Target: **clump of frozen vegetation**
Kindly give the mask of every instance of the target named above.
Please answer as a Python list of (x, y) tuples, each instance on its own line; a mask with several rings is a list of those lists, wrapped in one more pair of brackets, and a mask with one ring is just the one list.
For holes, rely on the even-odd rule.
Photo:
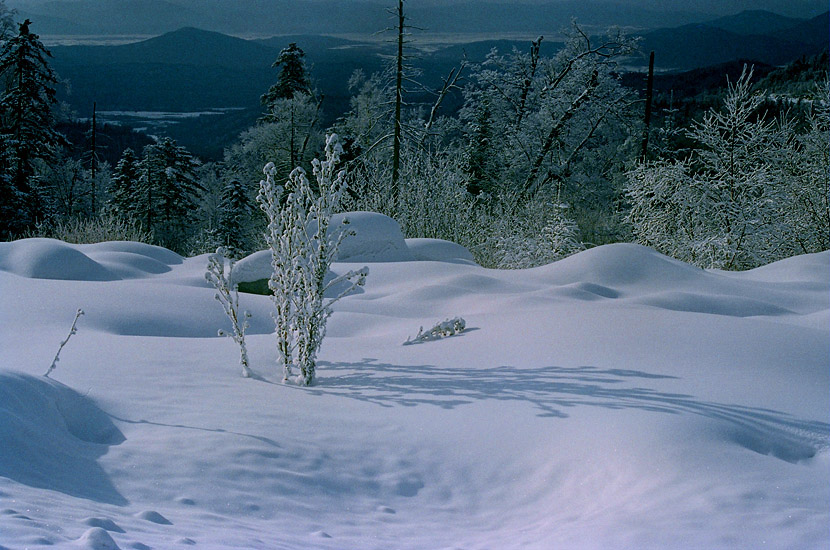
[(466, 323), (464, 319), (460, 317), (456, 317), (436, 324), (426, 332), (421, 326), (417, 335), (412, 339), (408, 338), (404, 345), (409, 345), (436, 340), (459, 334), (464, 331), (466, 327)]
[[(343, 240), (354, 233), (345, 219), (340, 229), (330, 228), (332, 216), (339, 207), (346, 188), (344, 173), (335, 169), (343, 151), (336, 133), (326, 138), (326, 160), (315, 159), (312, 164), (319, 194), (315, 194), (304, 170), (298, 167), (291, 172), (286, 188), (276, 183), (277, 169), (271, 162), (262, 169), (267, 179), (261, 181), (257, 201), (269, 220), (265, 238), (271, 252), (272, 273), (268, 283), (276, 309), (273, 315), (276, 329), (278, 359), (283, 368), (284, 380), (294, 380), (303, 385), (312, 385), (315, 375), (316, 357), (325, 335), (327, 318), (332, 314), (332, 304), (365, 283), (369, 268), (353, 270), (327, 281), (326, 276)], [(333, 297), (325, 297), (326, 291), (344, 282), (349, 282), (343, 291)], [(296, 379), (293, 375), (294, 365), (301, 371)], [(287, 190), (288, 194), (283, 204), (281, 200)]]
[(805, 133), (797, 133), (793, 122), (786, 119), (767, 119), (761, 109), (765, 98), (751, 88), (752, 70), (745, 70), (739, 79), (729, 87), (722, 111), (711, 110), (685, 134), (698, 145), (686, 159), (664, 158), (639, 164), (628, 173), (627, 193), (632, 205), (628, 217), (638, 242), (679, 259), (705, 268), (748, 269), (797, 254), (827, 250), (830, 231), (830, 208), (828, 204), (828, 144), (827, 87), (821, 91), (808, 119)]
[[(251, 376), (245, 340), (245, 332), (249, 325), (250, 312), (246, 311), (242, 314), (241, 323), (239, 312), (238, 285), (232, 282), (230, 276), (225, 276), (225, 266), (228, 253), (226, 249), (219, 247), (215, 253), (210, 255), (205, 279), (216, 288), (215, 300), (219, 301), (231, 323), (233, 334), (228, 334), (222, 330), (218, 331), (219, 336), (230, 336), (238, 345), (240, 349), (240, 365), (242, 369), (242, 376), (247, 378)], [(232, 273), (234, 263), (233, 258), (229, 259), (228, 274)]]
[(60, 344), (57, 352), (50, 366), (44, 376), (47, 377), (54, 371), (59, 361), (59, 357), (60, 353), (69, 340), (73, 335), (77, 333), (77, 327), (76, 329), (77, 322), (80, 316), (84, 315), (84, 311), (79, 308), (76, 313), (75, 317), (70, 328), (70, 330), (67, 336)]

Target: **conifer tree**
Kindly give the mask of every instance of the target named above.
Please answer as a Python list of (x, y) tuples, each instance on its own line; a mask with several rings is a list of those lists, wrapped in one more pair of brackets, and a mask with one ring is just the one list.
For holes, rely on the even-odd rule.
[(121, 217), (134, 217), (137, 210), (139, 197), (138, 196), (139, 162), (133, 150), (126, 148), (116, 167), (109, 187), (110, 197), (107, 208), (114, 214)]
[(0, 49), (0, 76), (6, 87), (0, 96), (0, 140), (5, 144), (0, 153), (0, 183), (4, 187), (0, 192), (0, 235), (20, 231), (35, 221), (43, 213), (43, 207), (37, 193), (33, 192), (31, 179), (35, 172), (35, 160), (49, 156), (55, 147), (66, 141), (54, 128), (51, 109), (56, 102), (56, 92), (57, 78), (47, 62), (51, 55), (40, 41), (38, 36), (30, 31), (31, 20), (19, 24), (19, 33), (7, 40)]
[(223, 188), (220, 200), (219, 229), (229, 254), (234, 257), (238, 257), (249, 248), (248, 230), (254, 206), (244, 186), (238, 178), (233, 178)]
[(196, 209), (196, 199), (204, 189), (197, 180), (195, 170), (199, 163), (185, 148), (177, 145), (175, 141), (169, 138), (163, 138), (160, 142), (146, 146), (144, 150), (144, 156), (139, 165), (139, 194), (138, 207), (139, 221), (145, 224), (146, 230), (153, 232), (163, 245), (181, 251), (191, 221)]
[(270, 110), (278, 99), (293, 99), (297, 93), (311, 95), (311, 86), (304, 62), (305, 52), (294, 43), (290, 43), (286, 48), (282, 49), (277, 59), (272, 66), (280, 69), (277, 83), (271, 86), (267, 93), (262, 96), (262, 103)]

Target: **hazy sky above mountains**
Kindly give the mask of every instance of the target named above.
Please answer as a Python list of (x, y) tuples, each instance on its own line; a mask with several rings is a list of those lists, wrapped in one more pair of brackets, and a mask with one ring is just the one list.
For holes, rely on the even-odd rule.
[[(324, 34), (373, 33), (390, 25), (387, 10), (396, 4), (396, 0), (6, 0), (7, 6), (17, 9), (20, 17), (29, 17), (37, 23), (38, 33), (46, 35), (144, 34), (153, 35), (189, 26), (233, 34)], [(405, 0), (407, 12), (413, 24), (437, 33), (488, 33), (554, 31), (565, 27), (574, 16), (583, 25), (601, 27), (612, 25), (634, 28), (676, 27), (684, 24), (702, 22), (748, 10), (765, 10), (789, 17), (808, 19), (828, 11), (827, 0)]]

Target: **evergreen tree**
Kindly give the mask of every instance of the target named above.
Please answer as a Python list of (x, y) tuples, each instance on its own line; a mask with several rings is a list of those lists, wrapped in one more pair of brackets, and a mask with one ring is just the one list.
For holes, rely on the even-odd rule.
[(8, 39), (10, 39), (14, 34), (14, 10), (8, 9), (5, 3), (5, 0), (0, 0), (0, 45)]
[(56, 102), (56, 91), (57, 79), (46, 59), (52, 56), (39, 40), (38, 36), (30, 31), (31, 21), (27, 20), (19, 24), (19, 33), (5, 42), (0, 49), (0, 77), (5, 83), (5, 88), (0, 96), (0, 139), (5, 145), (0, 153), (0, 174), (4, 174), (0, 182), (3, 186), (0, 196), (0, 211), (3, 215), (0, 221), (0, 235), (22, 230), (43, 215), (43, 207), (37, 193), (33, 192), (31, 179), (35, 172), (35, 159), (45, 158), (65, 139), (54, 129), (51, 108)]
[(277, 83), (271, 86), (267, 93), (262, 96), (262, 103), (270, 110), (279, 99), (292, 99), (298, 93), (311, 95), (311, 85), (307, 73), (304, 60), (305, 54), (295, 43), (290, 43), (288, 47), (284, 48), (272, 66), (280, 69)]
[(195, 171), (199, 163), (184, 147), (178, 146), (171, 138), (165, 138), (159, 142), (145, 147), (143, 158), (139, 164), (138, 212), (139, 220), (145, 224), (146, 230), (151, 232), (159, 239), (160, 243), (174, 250), (183, 250), (188, 230), (196, 209), (198, 196), (204, 190), (197, 180)]
[(229, 181), (223, 189), (220, 200), (219, 227), (222, 237), (231, 256), (237, 257), (249, 249), (248, 229), (251, 222), (251, 215), (253, 211), (253, 204), (244, 186), (239, 179), (235, 178)]
[(112, 213), (120, 217), (130, 218), (135, 216), (138, 205), (138, 199), (139, 162), (132, 149), (128, 148), (123, 151), (122, 157), (117, 164), (110, 183), (110, 198), (107, 206)]

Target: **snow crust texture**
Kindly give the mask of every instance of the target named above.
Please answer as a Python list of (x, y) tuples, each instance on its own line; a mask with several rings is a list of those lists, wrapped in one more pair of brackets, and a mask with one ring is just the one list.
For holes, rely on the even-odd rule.
[[(280, 383), (268, 296), (242, 294), (240, 307), (253, 314), (247, 338), (253, 378), (241, 378), (234, 343), (215, 334), (228, 323), (203, 277), (208, 257), (183, 258), (166, 250), (137, 243), (75, 245), (35, 238), (0, 245), (0, 548), (132, 549), (445, 548), (713, 549), (734, 548), (823, 549), (830, 545), (830, 425), (830, 253), (805, 255), (741, 273), (697, 269), (635, 244), (598, 247), (546, 266), (520, 271), (484, 270), (453, 243), (403, 240), (385, 220), (369, 214), (352, 218), (361, 240), (332, 269), (337, 274), (373, 261), (364, 290), (337, 302), (318, 361), (318, 383), (309, 389)], [(421, 327), (458, 316), (466, 320), (464, 332), (412, 346), (401, 345)], [(50, 378), (42, 377), (78, 308), (86, 311)]]

